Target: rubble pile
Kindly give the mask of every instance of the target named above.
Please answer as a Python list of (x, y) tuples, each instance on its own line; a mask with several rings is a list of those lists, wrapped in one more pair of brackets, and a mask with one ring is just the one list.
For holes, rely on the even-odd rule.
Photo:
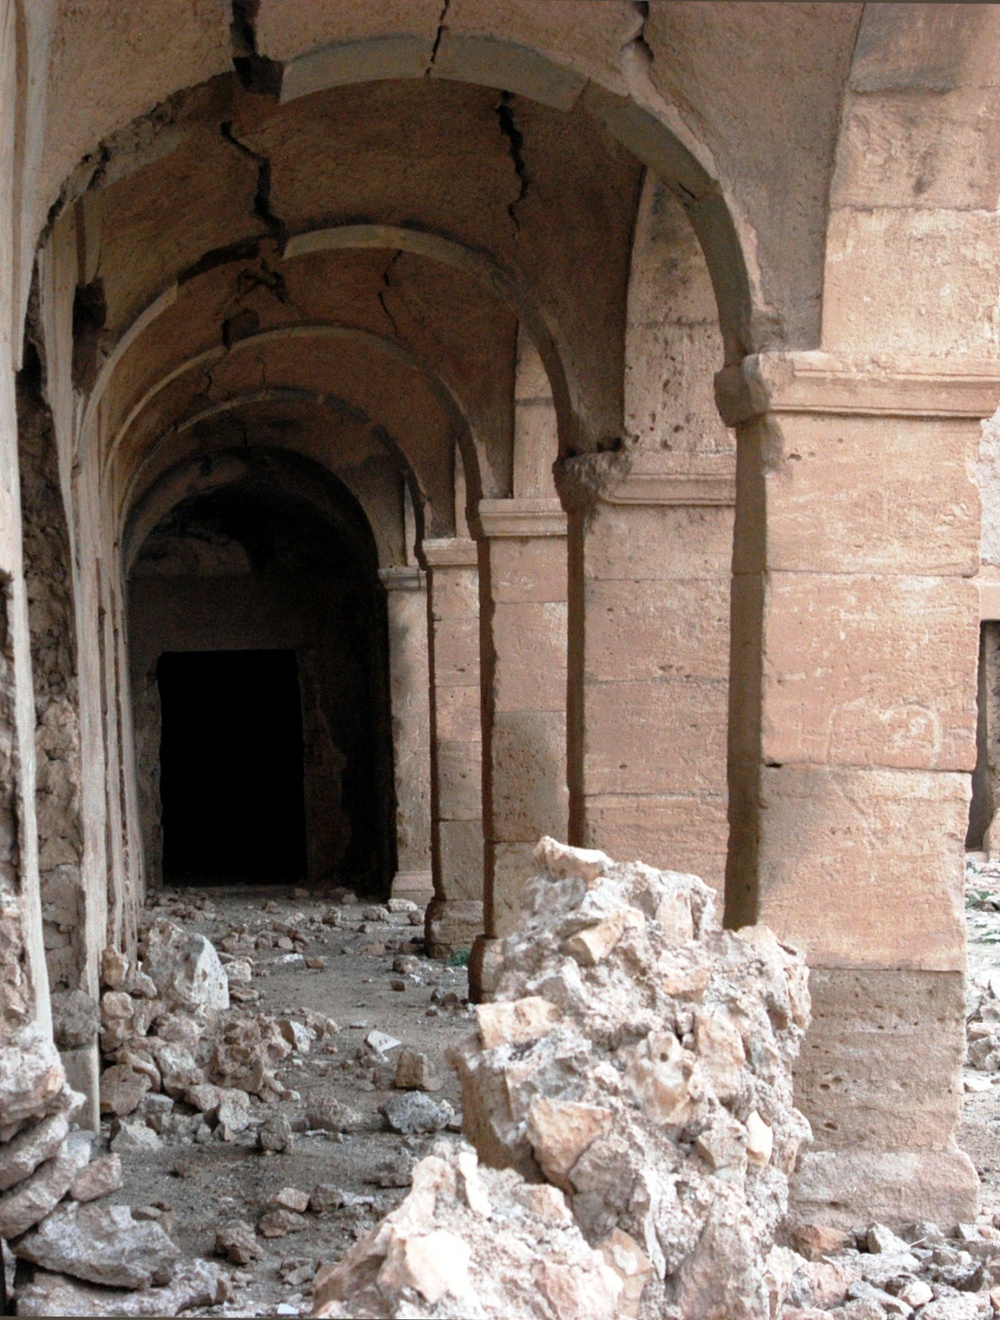
[[(216, 1266), (203, 1263), (177, 1271), (179, 1250), (159, 1224), (135, 1221), (129, 1206), (109, 1206), (98, 1203), (122, 1186), (121, 1162), (117, 1155), (93, 1157), (94, 1133), (70, 1130), (85, 1098), (68, 1087), (55, 1044), (34, 1026), (16, 1031), (0, 1050), (0, 1234), (18, 1258), (36, 1267), (33, 1282), (18, 1289), (17, 1307), (19, 1315), (174, 1315), (182, 1307), (220, 1303), (228, 1294), (227, 1282)], [(143, 1290), (141, 1301), (129, 1290)]]
[[(793, 1260), (773, 1239), (787, 1209), (788, 1179), (809, 1128), (792, 1103), (791, 1067), (810, 1016), (807, 975), (802, 956), (783, 948), (764, 926), (737, 933), (721, 930), (710, 890), (695, 877), (614, 863), (602, 853), (569, 848), (546, 838), (535, 853), (542, 869), (522, 890), (517, 934), (506, 940), (496, 1000), (478, 1008), (478, 1032), (453, 1054), (463, 1091), (464, 1130), (484, 1163), (500, 1168), (479, 1211), (458, 1203), (440, 1155), (416, 1168), (412, 1196), (340, 1265), (317, 1281), (318, 1315), (472, 1315), (451, 1284), (426, 1291), (408, 1262), (430, 1256), (466, 1261), (473, 1294), (482, 1298), (488, 1277), (504, 1274), (502, 1314), (533, 1316), (625, 1314), (622, 1290), (611, 1283), (617, 1258), (631, 1281), (644, 1281), (634, 1314), (682, 1319), (758, 1320), (778, 1313)], [(526, 1282), (523, 1304), (515, 1298), (505, 1259), (507, 1221), (520, 1225), (536, 1245), (522, 1267), (530, 1274), (547, 1259), (568, 1270), (552, 1298)], [(539, 1188), (569, 1213), (555, 1257), (538, 1248), (538, 1230), (522, 1206)], [(492, 1222), (472, 1233), (476, 1215)], [(447, 1251), (440, 1233), (456, 1237)]]

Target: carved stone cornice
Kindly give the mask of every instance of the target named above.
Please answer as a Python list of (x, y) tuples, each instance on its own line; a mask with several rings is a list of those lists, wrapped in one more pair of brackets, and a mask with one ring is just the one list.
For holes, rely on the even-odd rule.
[(427, 539), (422, 542), (421, 549), (427, 568), (454, 567), (478, 567), (478, 551), (476, 542), (472, 539), (455, 537)]
[(378, 576), (386, 591), (421, 591), (426, 585), (426, 574), (417, 566), (391, 566), (378, 569)]
[(740, 364), (724, 368), (715, 377), (716, 402), (725, 424), (734, 426), (766, 414), (818, 414), (929, 418), (981, 419), (991, 416), (1000, 402), (1000, 363), (969, 363), (964, 371), (943, 371), (943, 362), (915, 359), (888, 364), (882, 361), (846, 359), (818, 351), (759, 354), (746, 357)]
[(512, 498), (480, 500), (477, 509), (478, 518), (484, 535), (487, 539), (514, 538), (560, 537), (567, 535), (567, 516), (559, 500), (554, 498)]

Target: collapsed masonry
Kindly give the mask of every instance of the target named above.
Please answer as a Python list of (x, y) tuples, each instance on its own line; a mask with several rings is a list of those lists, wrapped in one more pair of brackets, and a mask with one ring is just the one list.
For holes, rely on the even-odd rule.
[(783, 947), (766, 927), (724, 932), (716, 917), (711, 892), (697, 877), (614, 863), (602, 852), (573, 849), (544, 838), (535, 855), (544, 869), (520, 891), (517, 933), (506, 939), (496, 1000), (478, 1009), (478, 1031), (453, 1057), (462, 1082), (465, 1132), (479, 1151), (441, 1149), (416, 1167), (411, 1195), (338, 1264), (319, 1273), (314, 1290), (316, 1316), (555, 1317), (560, 1320), (608, 1320), (618, 1316), (750, 1320), (776, 1314), (790, 1274), (790, 1255), (773, 1242), (787, 1208), (788, 1180), (810, 1127), (793, 1105), (791, 1068), (810, 1017), (807, 973), (801, 956)]

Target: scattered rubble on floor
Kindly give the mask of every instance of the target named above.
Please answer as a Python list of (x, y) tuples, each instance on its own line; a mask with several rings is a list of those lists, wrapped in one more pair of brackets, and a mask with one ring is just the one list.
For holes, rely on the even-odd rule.
[[(12, 1244), (28, 1271), (18, 1276), (19, 1315), (498, 1315), (556, 1320), (611, 1316), (786, 1320), (986, 1320), (1000, 1313), (1000, 1207), (985, 1164), (986, 1212), (976, 1225), (860, 1225), (850, 1234), (819, 1224), (781, 1224), (784, 1170), (802, 1133), (784, 1081), (805, 1010), (799, 961), (754, 931), (748, 940), (717, 929), (700, 883), (557, 848), (546, 852), (547, 873), (528, 884), (521, 933), (507, 945), (499, 1001), (475, 1009), (476, 1034), (466, 1043), (465, 972), (421, 957), (418, 910), (307, 898), (251, 901), (165, 893), (147, 915), (162, 947), (177, 950), (159, 979), (109, 950), (101, 1025), (108, 1106), (87, 1162), (69, 1174), (90, 1142), (72, 1129), (78, 1113), (53, 1049), (33, 1037), (0, 1052), (0, 1205), (44, 1170), (28, 1200), (44, 1213)], [(994, 1076), (973, 1046), (1000, 1017), (993, 970), (1000, 933), (1000, 866), (970, 869), (969, 1079), (982, 1079), (987, 1090), (966, 1095), (966, 1108), (992, 1104)], [(67, 993), (56, 1007), (61, 1043), (75, 1049), (96, 1030), (94, 1008)], [(464, 1121), (478, 1153), (459, 1139), (459, 1087), (443, 1056), (450, 1042), (465, 1082)], [(228, 983), (229, 1008), (223, 1008), (213, 951)]]

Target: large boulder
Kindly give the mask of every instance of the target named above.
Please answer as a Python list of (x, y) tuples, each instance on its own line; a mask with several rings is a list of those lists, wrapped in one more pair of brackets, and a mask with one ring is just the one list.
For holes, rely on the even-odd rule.
[(0, 1128), (6, 1129), (31, 1118), (41, 1117), (59, 1107), (58, 1099), (64, 1088), (65, 1074), (53, 1041), (34, 1024), (10, 1031), (0, 1045)]
[(144, 973), (155, 983), (159, 997), (168, 1007), (179, 1008), (188, 1012), (211, 1014), (229, 1008), (228, 979), (214, 947), (205, 936), (189, 932), (164, 917), (154, 922), (147, 932), (143, 968)]
[(139, 1289), (170, 1282), (180, 1251), (158, 1223), (134, 1222), (129, 1206), (68, 1202), (56, 1209), (34, 1229), (14, 1244), (14, 1253), (47, 1271), (113, 1287)]

